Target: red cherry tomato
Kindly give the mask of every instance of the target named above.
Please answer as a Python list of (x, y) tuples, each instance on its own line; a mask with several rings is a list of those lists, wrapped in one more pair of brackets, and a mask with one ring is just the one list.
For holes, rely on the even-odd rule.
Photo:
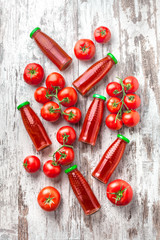
[(68, 107), (70, 108), (66, 108), (64, 111), (64, 115), (63, 116), (66, 121), (72, 123), (78, 123), (80, 121), (81, 117), (81, 112), (79, 108), (75, 107)]
[(58, 207), (59, 206), (61, 197), (59, 191), (57, 189), (50, 186), (48, 186), (44, 188), (39, 192), (37, 199), (39, 205), (43, 210), (48, 211), (55, 211)]
[(67, 87), (63, 88), (58, 94), (58, 97), (59, 101), (62, 101), (61, 104), (66, 107), (70, 107), (76, 104), (78, 97), (76, 90), (72, 87)]
[(64, 88), (65, 84), (65, 81), (62, 75), (56, 72), (52, 72), (54, 73), (49, 74), (46, 79), (46, 83), (47, 89), (51, 90), (49, 91), (55, 93), (55, 87), (57, 87), (58, 91)]
[(38, 157), (31, 155), (29, 156), (28, 156), (24, 159), (23, 164), (24, 167), (27, 172), (32, 173), (33, 173), (39, 170), (40, 166), (40, 161)]
[(64, 126), (60, 128), (57, 133), (57, 140), (60, 144), (64, 145), (63, 144), (65, 140), (65, 143), (69, 145), (73, 144), (76, 139), (76, 133), (74, 129), (72, 127), (68, 126)]
[(134, 93), (139, 88), (139, 84), (138, 80), (134, 77), (133, 76), (129, 76), (127, 77), (123, 80), (124, 88), (127, 94), (128, 93)]
[(127, 94), (124, 98), (124, 102), (126, 106), (130, 109), (136, 109), (140, 106), (141, 102), (140, 97), (138, 95), (134, 94)]
[(113, 97), (117, 96), (121, 93), (122, 89), (122, 87), (119, 83), (115, 82), (112, 82), (108, 84), (106, 88), (106, 91), (109, 96)]
[(62, 147), (58, 152), (57, 151), (55, 155), (56, 161), (60, 164), (65, 166), (66, 165), (67, 165), (71, 164), (74, 160), (74, 150), (72, 148), (68, 147), (64, 147), (66, 146)]
[(50, 94), (48, 89), (44, 87), (40, 87), (36, 89), (34, 95), (35, 100), (40, 103), (45, 104), (47, 102), (51, 101), (52, 99), (52, 97), (47, 97), (48, 94)]
[(58, 163), (53, 161), (54, 160), (48, 160), (48, 162), (47, 160), (43, 166), (43, 171), (46, 176), (50, 178), (54, 178), (58, 176), (59, 176), (59, 175), (61, 172), (61, 167)]
[(59, 105), (57, 103), (53, 102), (47, 102), (46, 105), (45, 103), (41, 109), (41, 114), (42, 118), (46, 120), (47, 121), (53, 122), (57, 121), (60, 117), (61, 113), (60, 115), (60, 110), (55, 110), (59, 108)]
[(134, 110), (130, 110), (128, 111), (127, 109), (127, 111), (123, 113), (122, 118), (123, 123), (128, 127), (132, 127), (136, 126), (139, 122), (140, 120), (140, 116), (138, 112)]
[(86, 39), (80, 39), (80, 41), (79, 39), (75, 45), (74, 50), (74, 52), (76, 57), (81, 60), (89, 60), (93, 58), (95, 54), (95, 45), (92, 40)]
[(116, 114), (109, 114), (107, 117), (105, 123), (106, 121), (106, 126), (111, 129), (114, 130), (118, 130), (122, 128), (123, 124), (122, 120), (121, 119), (117, 119), (116, 121)]
[(99, 43), (105, 43), (109, 41), (111, 37), (111, 33), (109, 29), (107, 27), (101, 26), (97, 28), (96, 28), (94, 32), (94, 36), (95, 40)]
[(116, 205), (123, 206), (129, 204), (131, 202), (133, 195), (133, 191), (131, 186), (126, 182), (123, 180), (117, 179), (113, 181), (107, 186), (107, 197), (112, 203)]
[(112, 113), (118, 113), (119, 109), (120, 110), (122, 103), (119, 98), (115, 97), (113, 97), (108, 100), (106, 106), (107, 104), (107, 109)]
[(23, 75), (24, 79), (24, 81), (28, 84), (33, 85), (37, 85), (41, 83), (44, 77), (44, 71), (41, 65), (40, 65), (36, 63), (31, 63), (29, 64), (25, 67)]

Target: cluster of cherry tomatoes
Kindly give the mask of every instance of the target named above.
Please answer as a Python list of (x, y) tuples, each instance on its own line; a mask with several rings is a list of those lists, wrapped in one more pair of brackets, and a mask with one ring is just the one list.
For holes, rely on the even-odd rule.
[[(95, 45), (93, 41), (89, 39), (81, 39), (77, 41), (74, 47), (74, 52), (76, 57), (80, 60), (86, 61), (92, 59), (94, 57), (96, 50), (96, 49)], [(111, 32), (110, 31), (107, 27), (102, 26), (97, 28), (96, 28), (94, 32), (94, 36), (95, 40), (99, 43), (106, 43), (110, 40), (111, 36)]]
[[(107, 127), (113, 130), (118, 130), (122, 128), (123, 124), (128, 127), (132, 127), (136, 126), (139, 122), (140, 121), (140, 117), (139, 113), (134, 109), (136, 109), (140, 106), (141, 102), (140, 97), (137, 95), (135, 93), (139, 87), (139, 85), (138, 81), (135, 77), (131, 76), (127, 77), (122, 81), (120, 78), (120, 83), (114, 82), (109, 83), (106, 88), (106, 90), (109, 96), (111, 96), (107, 102), (107, 108), (111, 113), (106, 118), (106, 123)], [(117, 98), (120, 97), (122, 98)]]
[[(74, 160), (74, 152), (72, 144), (73, 144), (76, 139), (76, 133), (74, 129), (72, 127), (68, 126), (64, 126), (60, 128), (57, 133), (57, 141), (62, 145), (58, 150), (54, 152), (52, 160), (48, 160), (48, 161), (44, 163), (43, 167), (43, 171), (46, 176), (51, 178), (55, 178), (56, 177), (60, 174), (61, 170), (61, 166), (65, 166), (71, 164)], [(24, 160), (23, 165), (26, 171), (30, 173), (33, 173), (39, 170), (40, 168), (40, 161), (38, 157), (34, 156), (27, 156)]]
[[(56, 136), (58, 142), (62, 145), (58, 150), (53, 153), (53, 159), (51, 160), (46, 161), (43, 166), (43, 171), (46, 176), (50, 178), (54, 178), (58, 176), (61, 172), (61, 167), (64, 166), (71, 164), (74, 160), (74, 152), (72, 144), (75, 142), (76, 138), (76, 133), (74, 129), (72, 127), (68, 126), (64, 126), (59, 129)], [(60, 201), (60, 194), (57, 189), (56, 189), (52, 187), (44, 187), (40, 192), (37, 199), (39, 204), (41, 208), (47, 211), (51, 211), (56, 210), (56, 209), (59, 205)], [(25, 158), (23, 162), (24, 167), (27, 172), (32, 173), (36, 172), (40, 169), (41, 163), (39, 158), (33, 155), (30, 155)], [(53, 202), (53, 198), (51, 197), (54, 197), (54, 205)]]
[[(36, 101), (42, 104), (44, 104), (41, 109), (41, 116), (47, 121), (53, 122), (57, 121), (60, 117), (62, 115), (64, 119), (68, 122), (72, 123), (76, 123), (80, 121), (81, 117), (81, 112), (79, 108), (75, 107), (73, 107), (77, 102), (78, 96), (76, 90), (72, 87), (65, 87), (65, 81), (62, 75), (56, 72), (54, 72), (47, 76), (45, 83), (46, 83), (46, 87), (39, 87), (35, 90), (34, 97)], [(42, 67), (38, 64), (34, 63), (29, 63), (26, 67), (24, 71), (24, 79), (28, 84), (33, 85), (37, 85), (41, 83), (44, 78), (44, 71)], [(58, 102), (58, 103), (52, 101), (53, 96)], [(64, 111), (62, 110), (61, 105), (65, 107), (67, 107)]]

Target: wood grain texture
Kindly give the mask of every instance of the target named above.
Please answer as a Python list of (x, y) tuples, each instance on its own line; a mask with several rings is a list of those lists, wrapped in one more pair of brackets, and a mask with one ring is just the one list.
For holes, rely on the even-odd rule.
[[(0, 119), (1, 123), (0, 134), (0, 240), (57, 240), (61, 239), (80, 240), (109, 240), (160, 240), (160, 165), (159, 161), (160, 151), (160, 66), (160, 2), (156, 0), (72, 0), (38, 0), (14, 0), (10, 1), (0, 0), (0, 80), (1, 84), (0, 105)], [(58, 128), (66, 123), (62, 120), (55, 124), (42, 121), (53, 142), (52, 147), (37, 153), (31, 143), (23, 126), (20, 115), (16, 107), (21, 102), (29, 100), (36, 113), (40, 115), (40, 105), (34, 101), (33, 95), (35, 88), (23, 83), (23, 69), (28, 62), (38, 62), (44, 67), (46, 76), (53, 71), (59, 72), (56, 67), (43, 55), (33, 41), (29, 37), (30, 31), (37, 26), (54, 39), (73, 57), (73, 63), (69, 69), (62, 73), (68, 86), (94, 62), (105, 56), (109, 52), (113, 53), (119, 61), (117, 65), (97, 87), (86, 97), (79, 96), (79, 100), (77, 106), (81, 108), (83, 115), (82, 122), (74, 127), (79, 134), (85, 114), (92, 100), (92, 92), (106, 95), (105, 88), (107, 83), (113, 81), (117, 75), (122, 78), (132, 74), (137, 77), (140, 83), (140, 88), (137, 93), (141, 96), (142, 104), (139, 110), (141, 117), (141, 123), (133, 129), (124, 128), (120, 133), (131, 139), (131, 143), (127, 146), (124, 156), (110, 180), (121, 178), (127, 181), (132, 185), (134, 192), (133, 202), (124, 208), (113, 206), (106, 198), (106, 186), (100, 183), (91, 177), (91, 173), (107, 147), (116, 139), (116, 132), (111, 132), (105, 125), (104, 121), (95, 147), (88, 146), (77, 141), (75, 145), (75, 162), (90, 184), (102, 206), (101, 210), (91, 216), (85, 216), (76, 199), (71, 189), (66, 175), (62, 173), (58, 179), (52, 180), (45, 177), (42, 170), (34, 175), (27, 174), (22, 167), (22, 161), (27, 155), (34, 154), (40, 158), (43, 164), (59, 145), (55, 139)], [(81, 38), (93, 39), (94, 29), (102, 24), (111, 28), (112, 38), (108, 44), (102, 45), (96, 43), (96, 57), (90, 62), (81, 62), (76, 59), (73, 52), (73, 47), (76, 41)], [(39, 190), (48, 185), (56, 187), (62, 193), (62, 199), (60, 207), (56, 212), (48, 213), (41, 210), (38, 205), (36, 200)], [(104, 120), (107, 113), (105, 109)]]

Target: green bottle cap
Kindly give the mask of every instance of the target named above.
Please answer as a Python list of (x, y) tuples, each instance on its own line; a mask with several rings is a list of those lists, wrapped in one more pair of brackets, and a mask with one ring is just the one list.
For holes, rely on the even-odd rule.
[(118, 134), (117, 137), (127, 142), (128, 144), (130, 141), (130, 140), (124, 136), (120, 134)]
[(115, 63), (116, 65), (118, 61), (116, 61), (118, 60), (114, 57), (115, 56), (110, 53), (106, 54), (111, 57)]
[(98, 94), (94, 94), (93, 97), (94, 98), (99, 98), (105, 101), (106, 101), (106, 97), (103, 96)]
[(17, 108), (18, 110), (24, 106), (29, 105), (31, 103), (27, 101), (25, 102), (24, 102), (17, 106)]
[(42, 30), (38, 27), (35, 28), (35, 30), (34, 28), (30, 34), (30, 38), (32, 38), (33, 34), (38, 30)]
[(69, 173), (71, 171), (77, 168), (77, 165), (75, 165), (71, 166), (71, 167), (66, 169), (65, 172), (65, 173)]

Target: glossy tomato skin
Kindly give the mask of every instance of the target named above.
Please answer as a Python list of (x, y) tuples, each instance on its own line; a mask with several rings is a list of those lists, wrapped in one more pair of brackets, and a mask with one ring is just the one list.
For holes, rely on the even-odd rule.
[(36, 89), (34, 95), (35, 100), (40, 103), (44, 104), (52, 100), (52, 97), (47, 98), (47, 94), (50, 94), (49, 90), (47, 88), (43, 87), (40, 87)]
[(31, 63), (27, 65), (24, 70), (23, 77), (25, 82), (30, 85), (37, 85), (41, 83), (44, 78), (44, 71), (41, 65), (40, 65), (36, 63)]
[(43, 171), (46, 176), (50, 178), (54, 178), (58, 176), (59, 176), (59, 175), (61, 172), (61, 166), (56, 163), (53, 162), (53, 160), (48, 160), (48, 162), (47, 160), (43, 166)]
[(56, 72), (52, 72), (54, 73), (49, 74), (46, 79), (46, 83), (47, 89), (51, 90), (49, 91), (55, 93), (55, 88), (53, 87), (58, 87), (58, 91), (59, 91), (64, 88), (65, 84), (65, 81), (62, 75)]
[(76, 133), (74, 129), (72, 127), (68, 126), (64, 126), (62, 127), (58, 130), (57, 134), (56, 138), (57, 136), (57, 141), (61, 144), (63, 145), (63, 136), (67, 136), (66, 139), (68, 141), (64, 142), (69, 145), (73, 144), (75, 142), (76, 138)]
[(95, 45), (92, 40), (86, 39), (81, 39), (77, 41), (74, 48), (74, 52), (76, 57), (80, 60), (89, 60), (93, 58), (95, 54)]
[(60, 165), (64, 165), (65, 166), (71, 164), (74, 160), (74, 150), (72, 148), (68, 147), (64, 147), (66, 146), (62, 147), (58, 152), (56, 152), (55, 156), (56, 160)]
[(106, 106), (107, 104), (107, 109), (112, 113), (118, 113), (118, 112), (120, 109), (122, 105), (122, 103), (119, 98), (115, 97), (113, 97), (108, 100)]
[[(80, 121), (81, 117), (81, 112), (79, 108), (75, 107), (68, 107), (70, 108), (66, 108), (64, 111), (65, 114), (63, 115), (64, 119), (68, 122), (73, 123), (78, 123)], [(70, 114), (68, 115), (64, 115), (66, 114)]]
[(138, 90), (139, 86), (139, 83), (137, 79), (136, 78), (132, 76), (130, 76), (126, 77), (123, 81), (124, 86), (125, 84), (124, 88), (126, 93), (133, 93)]
[(41, 109), (41, 114), (42, 118), (46, 120), (47, 121), (53, 122), (57, 121), (60, 117), (61, 113), (60, 115), (60, 110), (53, 110), (59, 108), (59, 105), (57, 103), (53, 102), (47, 102), (46, 105), (45, 103)]
[(108, 84), (106, 88), (106, 91), (109, 96), (114, 97), (120, 95), (120, 94), (122, 91), (122, 87), (119, 83), (115, 82), (112, 82)]
[(135, 110), (130, 110), (128, 111), (127, 111), (122, 114), (122, 120), (125, 126), (129, 127), (133, 127), (137, 125), (138, 124), (140, 120), (140, 116), (138, 112)]
[(126, 106), (130, 109), (136, 109), (140, 106), (141, 102), (140, 97), (138, 95), (134, 94), (127, 94), (124, 98), (124, 102)]
[[(62, 105), (66, 107), (70, 107), (76, 104), (77, 102), (78, 96), (76, 90), (72, 87), (66, 87), (62, 89), (58, 94), (58, 99), (63, 102), (61, 102)], [(64, 101), (62, 101), (63, 100), (64, 98)]]
[(108, 42), (111, 38), (111, 33), (110, 31), (107, 27), (103, 26), (99, 26), (101, 27), (96, 28), (94, 32), (94, 36), (95, 40), (99, 43), (104, 43)]
[(104, 122), (106, 122), (106, 126), (112, 130), (118, 130), (122, 128), (123, 124), (123, 123), (121, 119), (117, 119), (115, 123), (116, 115), (117, 114), (110, 114), (106, 117), (106, 121)]
[[(114, 204), (119, 206), (123, 206), (129, 204), (131, 201), (133, 197), (133, 192), (132, 188), (128, 183), (123, 180), (118, 179), (113, 181), (109, 184), (108, 183), (107, 190), (107, 197), (109, 200), (110, 201)], [(120, 200), (116, 202), (116, 199), (114, 199), (118, 196), (117, 195), (112, 193), (116, 193), (121, 190), (125, 192), (122, 193), (122, 196)]]
[(58, 207), (60, 203), (61, 197), (59, 191), (57, 189), (50, 186), (48, 186), (44, 188), (39, 192), (37, 199), (38, 203), (43, 210), (48, 211), (55, 211)]
[(39, 170), (40, 168), (40, 162), (39, 158), (33, 155), (29, 155), (31, 156), (28, 156), (24, 159), (23, 164), (24, 167), (27, 172), (32, 173), (33, 173)]

